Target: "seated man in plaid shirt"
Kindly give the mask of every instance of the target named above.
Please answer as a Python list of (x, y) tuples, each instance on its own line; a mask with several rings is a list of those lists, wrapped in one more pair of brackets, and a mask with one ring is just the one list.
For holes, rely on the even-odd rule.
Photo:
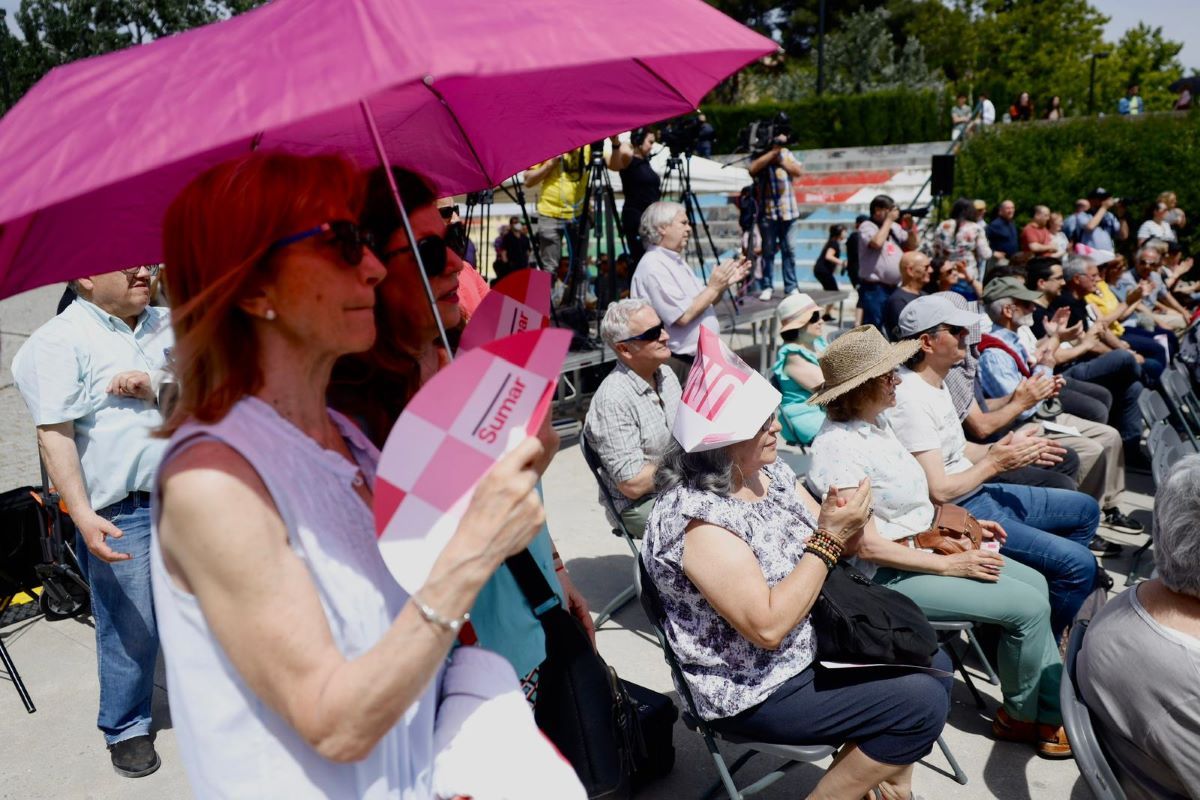
[[(671, 355), (667, 345), (668, 337), (662, 322), (648, 302), (638, 299), (627, 299), (610, 304), (601, 325), (601, 337), (617, 356), (618, 363), (597, 389), (585, 419), (584, 436), (603, 464), (602, 480), (620, 515), (622, 523), (632, 536), (641, 538), (654, 498), (654, 478), (659, 455), (670, 441), (672, 425), (681, 394), (680, 381), (666, 364)], [(617, 527), (618, 520), (610, 519), (610, 523)]]

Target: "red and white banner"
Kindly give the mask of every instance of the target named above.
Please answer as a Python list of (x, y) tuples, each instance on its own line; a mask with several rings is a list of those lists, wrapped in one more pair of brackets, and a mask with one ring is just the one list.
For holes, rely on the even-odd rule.
[(682, 400), (674, 421), (672, 434), (687, 452), (705, 451), (752, 438), (779, 406), (782, 396), (770, 383), (741, 359), (710, 329), (701, 326), (696, 358), (683, 389)]
[(530, 268), (517, 271), (500, 280), (485, 297), (473, 313), (460, 339), (459, 352), (464, 352), (512, 334), (539, 330), (549, 325), (552, 277), (550, 273), (537, 269)]
[(504, 455), (529, 435), (535, 435), (549, 409), (571, 338), (570, 330), (545, 329), (508, 336), (462, 353), (421, 388), (394, 425), (382, 451), (375, 488), (374, 511), (381, 552), (394, 577), (411, 594), (423, 585), (435, 560), (454, 533), (479, 480)]

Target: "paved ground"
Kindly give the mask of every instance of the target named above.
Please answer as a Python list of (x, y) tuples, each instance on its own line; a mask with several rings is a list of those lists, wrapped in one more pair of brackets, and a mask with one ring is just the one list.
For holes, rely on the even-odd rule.
[[(88, 621), (51, 622), (38, 618), (11, 625), (0, 632), (39, 709), (27, 716), (5, 675), (0, 674), (0, 798), (39, 800), (43, 798), (108, 798), (128, 800), (190, 797), (167, 710), (165, 684), (160, 674), (155, 702), (159, 749), (165, 766), (154, 775), (137, 781), (118, 778), (112, 771), (94, 722), (98, 698), (93, 631)], [(916, 773), (916, 791), (924, 798), (1003, 798), (1007, 800), (1085, 800), (1090, 797), (1072, 761), (1052, 762), (1038, 759), (1028, 747), (993, 742), (986, 733), (999, 698), (998, 689), (977, 680), (990, 701), (986, 713), (979, 713), (960, 679), (944, 736), (969, 777), (969, 785), (959, 786), (939, 771), (948, 767), (937, 750)], [(596, 611), (631, 582), (633, 561), (624, 543), (610, 534), (596, 499), (595, 488), (577, 447), (565, 447), (551, 466), (544, 483), (551, 529), (576, 581)], [(38, 479), (30, 421), (6, 371), (13, 352), (30, 332), (53, 312), (60, 290), (48, 288), (0, 303), (3, 367), (0, 380), (0, 490)], [(631, 603), (600, 631), (598, 641), (602, 654), (625, 678), (675, 696), (669, 673), (639, 607)], [(677, 764), (671, 776), (638, 794), (647, 800), (699, 798), (717, 776), (701, 739), (680, 724), (676, 728)], [(801, 797), (819, 778), (821, 765), (802, 767), (761, 795), (768, 800)], [(753, 778), (778, 762), (764, 756), (745, 770)], [(1110, 559), (1105, 563), (1122, 585), (1128, 562)], [(1129, 492), (1128, 507), (1150, 509), (1150, 496)], [(1145, 480), (1133, 475), (1130, 488), (1145, 488)], [(1117, 540), (1138, 544), (1143, 537), (1112, 536)], [(725, 747), (729, 762), (740, 752), (737, 747)]]

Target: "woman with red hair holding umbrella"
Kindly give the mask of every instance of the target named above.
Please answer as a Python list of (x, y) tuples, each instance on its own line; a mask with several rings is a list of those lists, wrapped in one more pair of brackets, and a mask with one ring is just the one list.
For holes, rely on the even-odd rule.
[(326, 408), (326, 385), (336, 358), (369, 348), (375, 339), (375, 292), (386, 272), (355, 221), (362, 207), (363, 185), (356, 168), (339, 158), (257, 153), (217, 166), (194, 180), (171, 204), (163, 227), (169, 290), (175, 303), (180, 400), (166, 430), (172, 437), (160, 470), (151, 558), (154, 590), (169, 679), (172, 714), (187, 771), (197, 796), (426, 798), (434, 795), (435, 726), (445, 658), (480, 588), (507, 556), (524, 548), (543, 522), (533, 465), (543, 449), (533, 438), (526, 440), (482, 479), (458, 528), (422, 587), (410, 596), (391, 578), (376, 546), (371, 502), (378, 451), (345, 417)]

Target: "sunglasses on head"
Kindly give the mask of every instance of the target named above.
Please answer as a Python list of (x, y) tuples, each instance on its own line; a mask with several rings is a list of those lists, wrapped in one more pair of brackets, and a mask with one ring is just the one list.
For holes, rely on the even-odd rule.
[[(452, 249), (451, 234), (449, 229), (446, 238), (436, 235), (423, 238), (417, 241), (417, 249), (426, 274), (430, 278), (439, 277), (445, 273), (448, 264), (447, 251)], [(398, 254), (412, 251), (412, 247), (407, 244), (384, 253), (380, 259), (385, 263)]]
[(333, 220), (317, 226), (277, 240), (268, 249), (268, 253), (311, 237), (328, 235), (328, 241), (338, 246), (340, 256), (347, 265), (355, 267), (362, 263), (364, 248), (376, 249), (374, 239), (371, 234), (359, 228), (355, 223), (348, 220)]
[(456, 203), (455, 205), (447, 206), (439, 208), (439, 213), (444, 220), (449, 221), (454, 215), (459, 214), (459, 207)]
[(618, 343), (628, 343), (636, 341), (648, 342), (652, 342), (656, 341), (660, 338), (664, 328), (664, 324), (660, 323), (648, 329), (639, 334), (628, 337), (619, 341)]

